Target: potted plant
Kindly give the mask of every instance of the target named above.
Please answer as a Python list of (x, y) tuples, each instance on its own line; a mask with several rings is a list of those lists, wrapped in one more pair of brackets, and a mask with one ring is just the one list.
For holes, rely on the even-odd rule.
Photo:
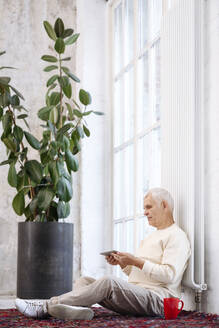
[[(54, 43), (55, 55), (43, 55), (42, 60), (49, 63), (43, 70), (51, 75), (47, 82), (47, 91), (45, 97), (45, 106), (38, 110), (38, 118), (44, 122), (40, 125), (42, 129), (42, 136), (40, 141), (28, 131), (27, 111), (21, 103), (24, 99), (20, 92), (10, 84), (10, 77), (0, 76), (0, 118), (2, 122), (3, 132), (0, 139), (6, 148), (7, 158), (0, 165), (9, 165), (8, 176), (8, 184), (17, 190), (12, 203), (13, 208), (17, 215), (25, 215), (27, 221), (18, 223), (18, 258), (17, 281), (17, 296), (21, 298), (47, 298), (72, 290), (73, 233), (73, 223), (58, 223), (59, 219), (67, 218), (70, 213), (70, 201), (73, 195), (72, 180), (72, 173), (78, 171), (79, 165), (77, 155), (81, 149), (80, 142), (82, 138), (91, 136), (85, 118), (92, 113), (102, 116), (102, 113), (91, 110), (87, 110), (87, 106), (91, 104), (91, 95), (86, 91), (80, 88), (78, 100), (72, 94), (72, 84), (81, 82), (70, 70), (65, 64), (72, 58), (64, 55), (67, 46), (75, 44), (79, 35), (69, 28), (66, 29), (62, 20), (58, 18), (53, 27), (48, 21), (44, 21), (44, 27), (49, 37)], [(38, 152), (37, 158), (31, 158), (30, 151), (31, 147)], [(25, 128), (20, 124), (22, 120), (25, 124)], [(0, 55), (6, 53), (1, 51)]]

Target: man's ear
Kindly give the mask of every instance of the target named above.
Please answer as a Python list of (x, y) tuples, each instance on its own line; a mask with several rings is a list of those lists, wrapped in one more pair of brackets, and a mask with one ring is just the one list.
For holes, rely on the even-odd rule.
[(161, 204), (164, 210), (165, 209), (169, 206), (168, 205), (167, 202), (164, 200), (162, 200)]

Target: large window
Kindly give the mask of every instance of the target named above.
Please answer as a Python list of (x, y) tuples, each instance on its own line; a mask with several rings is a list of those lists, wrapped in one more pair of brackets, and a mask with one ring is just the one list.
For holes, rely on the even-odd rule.
[[(134, 253), (140, 242), (152, 228), (148, 225), (147, 220), (143, 215), (143, 197), (149, 188), (160, 185), (161, 175), (160, 142), (160, 30), (162, 11), (162, 0), (115, 0), (112, 4), (111, 22), (112, 30), (112, 64), (113, 126), (113, 245), (115, 249)], [(122, 275), (115, 268), (117, 275)]]

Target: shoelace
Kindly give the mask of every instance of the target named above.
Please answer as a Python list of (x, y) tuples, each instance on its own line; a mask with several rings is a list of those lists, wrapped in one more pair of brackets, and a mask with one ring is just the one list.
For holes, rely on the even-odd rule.
[[(33, 301), (31, 302), (27, 302), (27, 306), (25, 310), (26, 311), (27, 309), (36, 310), (36, 314), (38, 318), (40, 312), (43, 311), (44, 314), (44, 306), (43, 306), (44, 304), (40, 301)], [(37, 310), (36, 308), (37, 306)]]

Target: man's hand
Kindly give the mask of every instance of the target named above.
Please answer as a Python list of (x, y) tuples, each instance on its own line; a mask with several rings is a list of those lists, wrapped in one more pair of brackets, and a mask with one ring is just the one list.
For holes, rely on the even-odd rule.
[(114, 256), (115, 253), (111, 253), (111, 255), (105, 256), (105, 258), (109, 264), (114, 265), (118, 265), (119, 264), (118, 260), (115, 259)]
[(119, 264), (122, 269), (126, 267), (128, 265), (133, 265), (141, 269), (143, 268), (144, 262), (143, 260), (137, 257), (136, 257), (129, 253), (121, 252), (116, 252), (118, 253), (114, 253), (109, 256), (106, 257), (107, 262), (112, 265), (116, 265)]

